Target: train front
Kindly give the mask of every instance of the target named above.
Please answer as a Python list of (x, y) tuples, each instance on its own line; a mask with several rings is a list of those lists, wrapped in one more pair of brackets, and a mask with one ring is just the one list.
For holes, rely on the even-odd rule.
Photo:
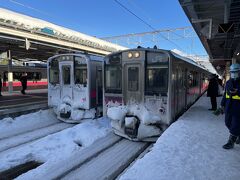
[(104, 111), (111, 120), (111, 125), (115, 133), (119, 135), (135, 141), (155, 141), (166, 128), (169, 123), (168, 93), (169, 71), (169, 59), (168, 54), (159, 50), (144, 49), (140, 48), (141, 49), (135, 49), (124, 51), (109, 55), (105, 58), (104, 73)]
[(53, 107), (54, 111), (57, 115), (58, 119), (66, 122), (73, 123), (78, 123), (84, 119), (90, 118), (90, 119), (95, 117), (95, 110), (90, 108), (89, 90), (88, 67), (88, 60), (85, 56), (75, 55), (70, 55), (66, 54), (64, 55), (58, 55), (53, 57), (48, 60), (48, 103), (49, 107)]

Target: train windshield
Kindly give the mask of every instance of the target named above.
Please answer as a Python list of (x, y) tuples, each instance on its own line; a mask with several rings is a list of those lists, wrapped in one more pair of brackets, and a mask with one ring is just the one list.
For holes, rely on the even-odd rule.
[(85, 86), (87, 83), (87, 67), (86, 60), (82, 57), (75, 57), (75, 74), (74, 81), (75, 79), (75, 84), (83, 84)]
[(68, 66), (64, 65), (66, 66), (62, 66), (62, 76), (63, 84), (66, 85), (70, 85), (71, 83), (71, 77), (70, 79), (71, 73), (71, 66)]
[(128, 91), (138, 91), (139, 89), (139, 68), (137, 67), (131, 67), (129, 68), (128, 69)]
[(53, 59), (50, 63), (49, 74), (49, 82), (52, 84), (59, 84), (59, 63), (57, 59)]
[(107, 93), (121, 93), (122, 91), (122, 68), (118, 66), (114, 65), (106, 65), (105, 78), (105, 89)]
[(161, 94), (162, 95), (166, 95), (168, 90), (168, 69), (169, 59), (168, 54), (161, 52), (147, 52), (147, 64), (145, 80), (145, 94), (148, 95), (152, 95), (156, 94), (157, 95)]
[(148, 66), (146, 70), (146, 85), (145, 92), (147, 95), (160, 94), (158, 93), (165, 94), (166, 94), (168, 90), (168, 67), (166, 66)]

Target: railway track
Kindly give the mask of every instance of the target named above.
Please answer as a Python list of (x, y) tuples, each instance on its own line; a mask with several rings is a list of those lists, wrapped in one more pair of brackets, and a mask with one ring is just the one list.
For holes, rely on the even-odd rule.
[(42, 127), (37, 129), (30, 130), (26, 132), (21, 133), (16, 135), (12, 135), (12, 136), (0, 139), (0, 153), (25, 144), (32, 142), (36, 140), (44, 137), (48, 135), (53, 134), (67, 128), (74, 126), (74, 124), (58, 123), (54, 123), (56, 124), (51, 124), (47, 126)]
[(50, 168), (49, 168), (40, 176), (34, 178), (39, 179), (72, 179), (85, 179), (83, 180), (92, 179), (114, 179), (126, 169), (139, 155), (143, 156), (143, 152), (151, 145), (151, 143), (141, 142), (133, 142), (110, 133), (105, 137), (98, 140), (90, 146), (80, 151), (69, 158), (56, 164)]
[[(34, 177), (34, 179), (95, 179), (114, 179), (118, 177), (126, 168), (138, 158), (142, 156), (149, 151), (147, 150), (151, 145), (151, 143), (141, 142), (136, 142), (130, 141), (124, 138), (115, 135), (111, 132), (106, 136), (100, 139), (99, 139), (90, 146), (83, 149), (77, 152), (67, 159), (59, 161), (52, 165), (44, 171), (44, 173), (38, 176)], [(17, 147), (23, 146), (31, 142), (53, 133), (55, 133), (69, 127), (73, 126), (73, 124), (57, 123), (37, 129), (6, 138), (0, 140), (0, 154), (4, 155), (7, 152), (12, 150)], [(21, 175), (23, 175), (23, 179), (29, 179), (27, 171), (32, 170), (42, 165), (42, 162), (31, 160), (31, 161), (6, 170), (0, 173), (0, 179), (12, 179), (16, 178)]]
[[(5, 133), (0, 135), (0, 141), (4, 139), (10, 138), (16, 136), (28, 133), (36, 130), (45, 128), (59, 123), (60, 122), (55, 121), (57, 122), (52, 121), (54, 122), (48, 121), (50, 122), (46, 122), (39, 124), (35, 124), (34, 127), (29, 128), (29, 127), (24, 127), (23, 130), (19, 131), (21, 130), (15, 131), (17, 132), (13, 131), (5, 132)], [(27, 128), (27, 130), (25, 129)]]

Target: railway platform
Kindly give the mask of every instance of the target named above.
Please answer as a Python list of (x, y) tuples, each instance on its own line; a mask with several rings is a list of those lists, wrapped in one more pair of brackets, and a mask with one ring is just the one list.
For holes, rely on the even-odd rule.
[[(228, 180), (226, 179), (237, 180), (240, 176), (240, 145), (235, 144), (234, 149), (226, 150), (221, 147), (227, 142), (229, 135), (228, 129), (225, 126), (224, 119), (224, 115), (220, 115), (218, 116), (214, 115), (212, 111), (208, 111), (211, 105), (209, 97), (203, 95), (193, 106), (164, 132), (154, 145), (151, 151), (141, 159), (139, 160), (121, 176), (120, 180), (133, 179), (149, 179), (180, 180), (189, 179)], [(218, 105), (219, 105), (222, 97), (218, 97)]]
[(26, 94), (24, 95), (19, 91), (14, 91), (11, 93), (6, 92), (2, 92), (3, 97), (2, 95), (0, 98), (0, 118), (9, 117), (14, 117), (41, 109), (46, 109), (47, 107), (47, 89), (41, 89), (37, 90), (26, 90)]

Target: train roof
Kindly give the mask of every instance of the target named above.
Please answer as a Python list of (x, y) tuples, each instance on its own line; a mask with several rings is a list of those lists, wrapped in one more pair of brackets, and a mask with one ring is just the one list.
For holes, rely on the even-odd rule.
[(175, 57), (179, 59), (184, 60), (184, 61), (194, 65), (195, 66), (196, 66), (207, 71), (208, 71), (206, 68), (200, 65), (193, 60), (189, 58), (182, 56), (170, 50), (169, 49), (169, 53)]
[(67, 54), (60, 54), (53, 56), (48, 59), (48, 61), (50, 61), (55, 58), (57, 57), (64, 56), (75, 56), (84, 57), (88, 60), (91, 59), (89, 60), (99, 61), (103, 61), (104, 56), (98, 55), (86, 54), (74, 53), (71, 53)]
[(108, 56), (124, 52), (133, 51), (142, 51), (140, 50), (144, 51), (159, 52), (167, 53), (172, 56), (176, 58), (180, 59), (188, 63), (198, 67), (204, 70), (209, 72), (206, 68), (200, 65), (193, 60), (189, 58), (182, 56), (170, 50), (161, 49), (149, 48), (144, 48), (140, 47), (142, 48), (136, 48), (124, 50), (119, 51), (112, 53), (108, 55), (105, 56), (108, 57)]

